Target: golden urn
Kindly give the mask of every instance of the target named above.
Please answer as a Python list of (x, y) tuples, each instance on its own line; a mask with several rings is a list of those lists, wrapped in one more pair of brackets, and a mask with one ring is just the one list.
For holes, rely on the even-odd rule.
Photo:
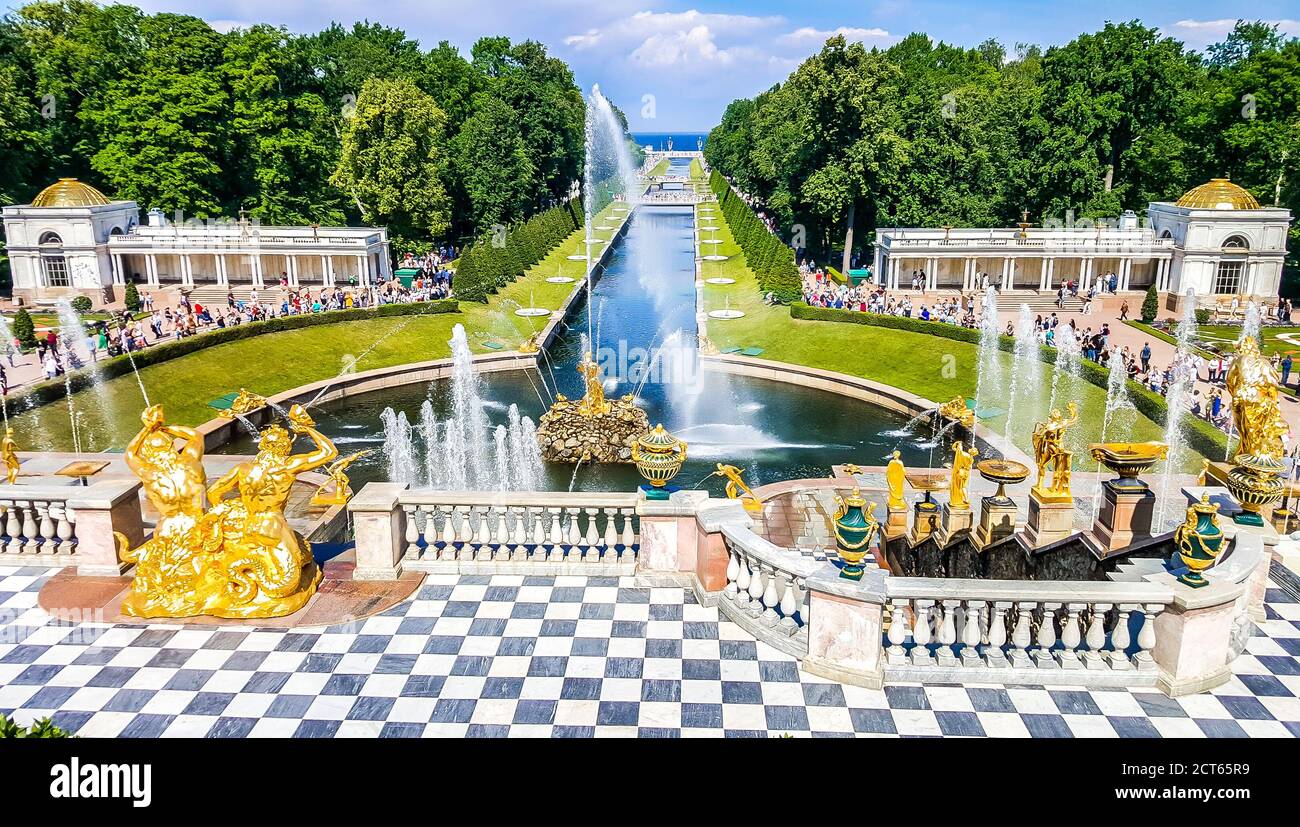
[(1285, 483), (1282, 476), (1285, 466), (1280, 460), (1266, 455), (1238, 455), (1232, 469), (1228, 472), (1226, 481), (1229, 491), (1241, 506), (1242, 512), (1234, 517), (1234, 522), (1244, 525), (1263, 526), (1264, 522), (1261, 512), (1263, 508), (1274, 504), (1281, 500), (1285, 489)]
[(666, 431), (661, 423), (648, 433), (637, 439), (632, 448), (632, 458), (640, 474), (650, 483), (649, 487), (642, 487), (648, 499), (667, 499), (671, 493), (666, 486), (669, 480), (675, 477), (687, 458), (687, 444)]
[(1002, 459), (987, 459), (977, 463), (975, 467), (984, 480), (998, 484), (997, 492), (989, 498), (994, 503), (1000, 505), (1009, 505), (1014, 503), (1005, 493), (1005, 486), (1018, 484), (1026, 480), (1031, 472), (1030, 468), (1023, 463), (1014, 460)]
[(1139, 475), (1149, 470), (1159, 461), (1168, 458), (1168, 444), (1154, 441), (1139, 443), (1096, 443), (1089, 445), (1088, 450), (1093, 459), (1118, 476), (1116, 480), (1110, 481), (1113, 486), (1119, 488), (1147, 488), (1146, 483), (1140, 479)]

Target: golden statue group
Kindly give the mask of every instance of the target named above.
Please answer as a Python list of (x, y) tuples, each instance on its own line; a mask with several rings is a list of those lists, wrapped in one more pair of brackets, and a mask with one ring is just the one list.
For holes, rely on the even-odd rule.
[[(1078, 409), (1076, 403), (1068, 402), (1068, 417), (1062, 415), (1059, 409), (1051, 411), (1048, 421), (1037, 423), (1032, 434), (1032, 442), (1037, 470), (1037, 477), (1034, 489), (1043, 501), (1068, 501), (1071, 497), (1070, 485), (1072, 453), (1064, 448), (1064, 436), (1067, 428), (1078, 420)], [(1046, 478), (1049, 467), (1052, 471), (1050, 480)]]
[[(138, 617), (186, 617), (204, 615), (228, 618), (262, 618), (288, 615), (304, 606), (316, 590), (322, 575), (305, 540), (291, 528), (283, 511), (296, 476), (333, 462), (339, 452), (316, 428), (304, 408), (295, 404), (288, 413), (289, 430), (276, 423), (261, 430), (256, 458), (240, 463), (208, 487), (203, 466), (203, 438), (195, 429), (165, 424), (162, 407), (155, 404), (142, 413), (143, 428), (126, 447), (125, 461), (142, 482), (146, 496), (159, 514), (153, 537), (137, 549), (122, 549), (122, 560), (136, 565), (133, 587), (122, 605), (122, 614)], [(314, 443), (311, 451), (294, 455), (292, 450), (296, 435), (305, 435)]]

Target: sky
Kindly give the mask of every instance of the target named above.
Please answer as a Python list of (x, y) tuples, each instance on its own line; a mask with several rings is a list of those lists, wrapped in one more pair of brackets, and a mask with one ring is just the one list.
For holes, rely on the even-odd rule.
[[(886, 46), (917, 30), (937, 39), (969, 48), (992, 36), (1013, 53), (1018, 42), (1057, 46), (1111, 22), (1138, 19), (1199, 50), (1223, 37), (1238, 18), (1274, 22), (1291, 35), (1300, 37), (1300, 0), (1254, 0), (1250, 2), (1191, 0), (1068, 3), (1037, 0), (807, 0), (796, 2), (712, 0), (600, 0), (384, 0), (379, 4), (348, 0), (132, 0), (147, 12), (172, 11), (200, 16), (221, 30), (257, 23), (282, 25), (295, 32), (315, 32), (336, 20), (345, 24), (366, 19), (402, 29), (427, 48), (447, 39), (467, 54), (474, 41), (487, 34), (538, 40), (573, 67), (578, 84), (587, 91), (595, 84), (626, 112), (633, 132), (707, 131), (716, 124), (729, 101), (755, 95), (785, 78), (804, 58), (818, 51), (826, 38), (837, 32), (868, 45)], [(19, 0), (0, 0), (7, 10), (23, 5)]]

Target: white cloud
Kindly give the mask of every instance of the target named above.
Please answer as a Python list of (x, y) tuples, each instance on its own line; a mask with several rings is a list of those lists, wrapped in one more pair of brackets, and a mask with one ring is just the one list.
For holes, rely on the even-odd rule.
[(706, 63), (726, 65), (732, 62), (734, 54), (727, 50), (719, 49), (709, 28), (703, 25), (697, 25), (688, 30), (654, 34), (646, 38), (629, 56), (632, 61), (653, 67), (660, 67), (688, 63)]
[(869, 28), (840, 26), (833, 30), (822, 30), (811, 27), (801, 27), (779, 38), (782, 43), (798, 46), (819, 45), (831, 37), (837, 35), (843, 36), (846, 40), (863, 42), (871, 40), (891, 41), (897, 39), (885, 29), (875, 27)]
[[(1178, 21), (1165, 29), (1165, 33), (1183, 41), (1189, 48), (1202, 49), (1212, 44), (1220, 42), (1232, 31), (1236, 24), (1237, 18), (1204, 20), (1187, 19)], [(1277, 26), (1282, 33), (1289, 36), (1300, 36), (1300, 21), (1287, 19), (1262, 21), (1268, 24)]]
[(646, 53), (717, 54), (724, 51), (716, 45), (716, 32), (724, 32), (731, 38), (749, 37), (784, 23), (783, 17), (709, 13), (693, 9), (683, 12), (659, 12), (641, 11), (614, 21), (603, 27), (590, 28), (583, 33), (566, 36), (562, 42), (578, 51), (600, 47), (624, 50), (631, 53), (645, 49)]

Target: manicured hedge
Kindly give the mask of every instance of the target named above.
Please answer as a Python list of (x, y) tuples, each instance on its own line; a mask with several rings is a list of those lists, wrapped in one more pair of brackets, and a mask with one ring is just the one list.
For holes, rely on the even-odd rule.
[[(857, 324), (909, 331), (979, 345), (980, 331), (939, 322), (841, 309), (816, 307), (798, 302), (791, 305), (791, 317), (797, 319)], [(1196, 416), (1184, 415), (1181, 426), (1188, 445), (1203, 456), (1223, 456), (1227, 449), (1227, 436), (1212, 424)], [(1163, 397), (1131, 379), (1127, 384), (1130, 397), (1138, 411), (1157, 424), (1167, 424), (1168, 408)], [(1080, 360), (1081, 374), (1086, 381), (1102, 389), (1108, 388), (1109, 370), (1087, 360)], [(1055, 364), (1057, 351), (1054, 347), (1040, 346), (1040, 359), (1049, 364)], [(1014, 353), (1015, 343), (1014, 337), (999, 335), (999, 349)]]
[(710, 187), (717, 197), (732, 234), (743, 253), (747, 264), (754, 273), (763, 293), (771, 292), (779, 303), (796, 302), (802, 295), (801, 281), (794, 255), (794, 250), (774, 235), (754, 212), (731, 188), (725, 177), (714, 169), (710, 177)]
[[(132, 372), (132, 361), (140, 368), (165, 362), (210, 347), (272, 333), (329, 324), (388, 317), (443, 314), (457, 312), (458, 304), (453, 298), (436, 301), (382, 305), (371, 308), (358, 308), (282, 317), (218, 329), (181, 339), (154, 345), (145, 349), (98, 362), (94, 367), (105, 381)], [(63, 377), (42, 382), (22, 392), (10, 395), (10, 406), (22, 411), (25, 406), (36, 407), (64, 398), (68, 388)], [(91, 368), (85, 368), (70, 375), (70, 383), (74, 392), (85, 388), (90, 384), (92, 376)]]
[(485, 235), (473, 243), (458, 260), (455, 278), (455, 293), (458, 298), (485, 303), (489, 295), (513, 281), (540, 261), (584, 223), (581, 207), (572, 200), (536, 215), (519, 225), (506, 230), (503, 244), (494, 242), (492, 234)]

